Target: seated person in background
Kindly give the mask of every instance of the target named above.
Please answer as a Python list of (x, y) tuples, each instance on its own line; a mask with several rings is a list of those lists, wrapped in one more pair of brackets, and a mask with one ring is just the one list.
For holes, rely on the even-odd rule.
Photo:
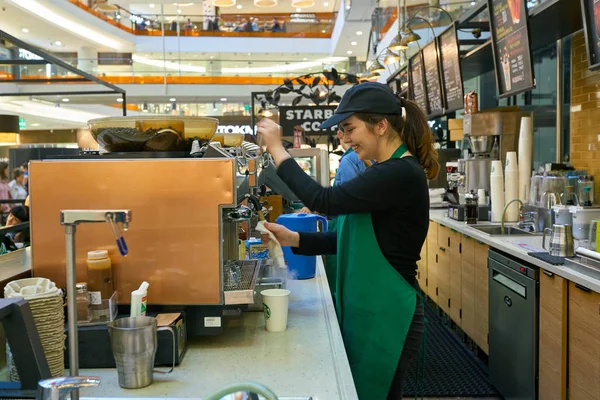
[(15, 168), (13, 171), (13, 180), (9, 184), (10, 191), (12, 199), (25, 199), (27, 196), (27, 191), (25, 187), (26, 183), (26, 179), (25, 172), (20, 168)]
[[(9, 232), (2, 237), (0, 241), (0, 254), (4, 254), (8, 252), (16, 250), (23, 246), (17, 246), (16, 243), (21, 243), (25, 245), (30, 242), (30, 237), (29, 228), (21, 232)], [(5, 226), (7, 227), (12, 226), (29, 221), (29, 208), (21, 205), (16, 205), (11, 211), (9, 215)]]

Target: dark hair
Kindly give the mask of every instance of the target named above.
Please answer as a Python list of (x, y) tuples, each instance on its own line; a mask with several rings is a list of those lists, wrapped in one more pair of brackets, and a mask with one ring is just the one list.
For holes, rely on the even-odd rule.
[(9, 164), (5, 162), (0, 162), (0, 180), (1, 180), (5, 181), (9, 179), (8, 174), (4, 172), (9, 166)]
[(20, 168), (15, 168), (13, 171), (13, 179), (16, 179), (21, 176), (24, 175), (24, 171)]
[(24, 162), (20, 167), (24, 170), (28, 170), (28, 163), (30, 162)]
[(21, 222), (25, 222), (29, 221), (29, 208), (26, 206), (20, 205), (16, 205), (18, 206), (13, 207), (10, 212), (14, 217), (18, 218)]
[(407, 100), (403, 100), (403, 105), (406, 110), (406, 120), (400, 115), (388, 115), (365, 113), (358, 113), (354, 114), (358, 119), (364, 122), (371, 127), (381, 121), (387, 119), (391, 127), (400, 138), (406, 145), (408, 150), (418, 159), (420, 164), (424, 168), (426, 175), (429, 180), (435, 179), (438, 175), (440, 168), (437, 151), (434, 147), (435, 141), (426, 119), (424, 115), (416, 103)]

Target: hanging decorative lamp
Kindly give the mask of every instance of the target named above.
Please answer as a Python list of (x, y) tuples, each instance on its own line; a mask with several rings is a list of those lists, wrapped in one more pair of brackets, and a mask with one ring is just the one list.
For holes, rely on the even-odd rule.
[(387, 65), (393, 64), (399, 61), (400, 60), (400, 56), (397, 54), (396, 54), (389, 49), (387, 49), (384, 59), (384, 64)]
[(378, 72), (372, 72), (368, 74), (366, 78), (367, 81), (377, 81), (379, 79), (380, 75)]
[(277, 6), (278, 4), (278, 0), (254, 0), (254, 5), (257, 7), (270, 7)]
[(375, 59), (374, 61), (369, 68), (369, 72), (374, 72), (379, 73), (386, 70), (385, 69), (385, 68), (378, 59)]
[(408, 45), (402, 43), (402, 33), (398, 33), (400, 34), (396, 35), (388, 47), (391, 50), (397, 52), (399, 51), (408, 49)]
[(315, 4), (315, 0), (292, 0), (291, 3), (292, 7), (303, 8), (313, 7)]
[(236, 0), (212, 0), (212, 4), (213, 6), (224, 7), (231, 7), (236, 5)]

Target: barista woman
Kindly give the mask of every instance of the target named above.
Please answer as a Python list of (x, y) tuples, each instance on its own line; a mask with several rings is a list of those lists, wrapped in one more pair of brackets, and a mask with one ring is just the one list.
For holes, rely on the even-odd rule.
[(321, 125), (322, 129), (337, 125), (343, 128), (344, 142), (350, 145), (362, 161), (374, 159), (377, 163), (352, 180), (329, 188), (323, 188), (303, 172), (285, 150), (281, 142), (280, 127), (271, 120), (263, 119), (258, 124), (258, 131), (278, 167), (278, 174), (309, 209), (331, 216), (338, 216), (337, 232), (319, 233), (298, 233), (276, 224), (264, 224), (283, 245), (292, 246), (298, 255), (337, 254), (337, 313), (359, 398), (367, 400), (401, 399), (407, 366), (420, 350), (424, 326), (423, 306), (417, 296), (416, 269), (429, 224), (429, 205), (427, 180), (436, 177), (439, 169), (433, 137), (423, 114), (415, 103), (398, 99), (387, 86), (377, 83), (362, 83), (347, 91), (333, 116)]

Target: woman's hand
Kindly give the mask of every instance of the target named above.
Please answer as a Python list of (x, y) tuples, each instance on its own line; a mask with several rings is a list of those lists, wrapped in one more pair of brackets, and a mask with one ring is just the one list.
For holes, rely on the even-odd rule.
[(281, 127), (273, 121), (267, 118), (264, 118), (257, 123), (257, 134), (262, 136), (262, 143), (267, 147), (267, 151), (271, 154), (277, 166), (279, 166), (285, 159), (290, 158), (290, 156), (283, 146), (282, 141)]
[[(290, 230), (284, 226), (279, 224), (273, 223), (267, 223), (265, 222), (264, 226), (271, 232), (272, 232), (277, 240), (282, 246), (299, 247), (300, 238), (299, 233)], [(268, 244), (270, 240), (268, 235), (262, 234), (262, 241), (264, 244)]]

